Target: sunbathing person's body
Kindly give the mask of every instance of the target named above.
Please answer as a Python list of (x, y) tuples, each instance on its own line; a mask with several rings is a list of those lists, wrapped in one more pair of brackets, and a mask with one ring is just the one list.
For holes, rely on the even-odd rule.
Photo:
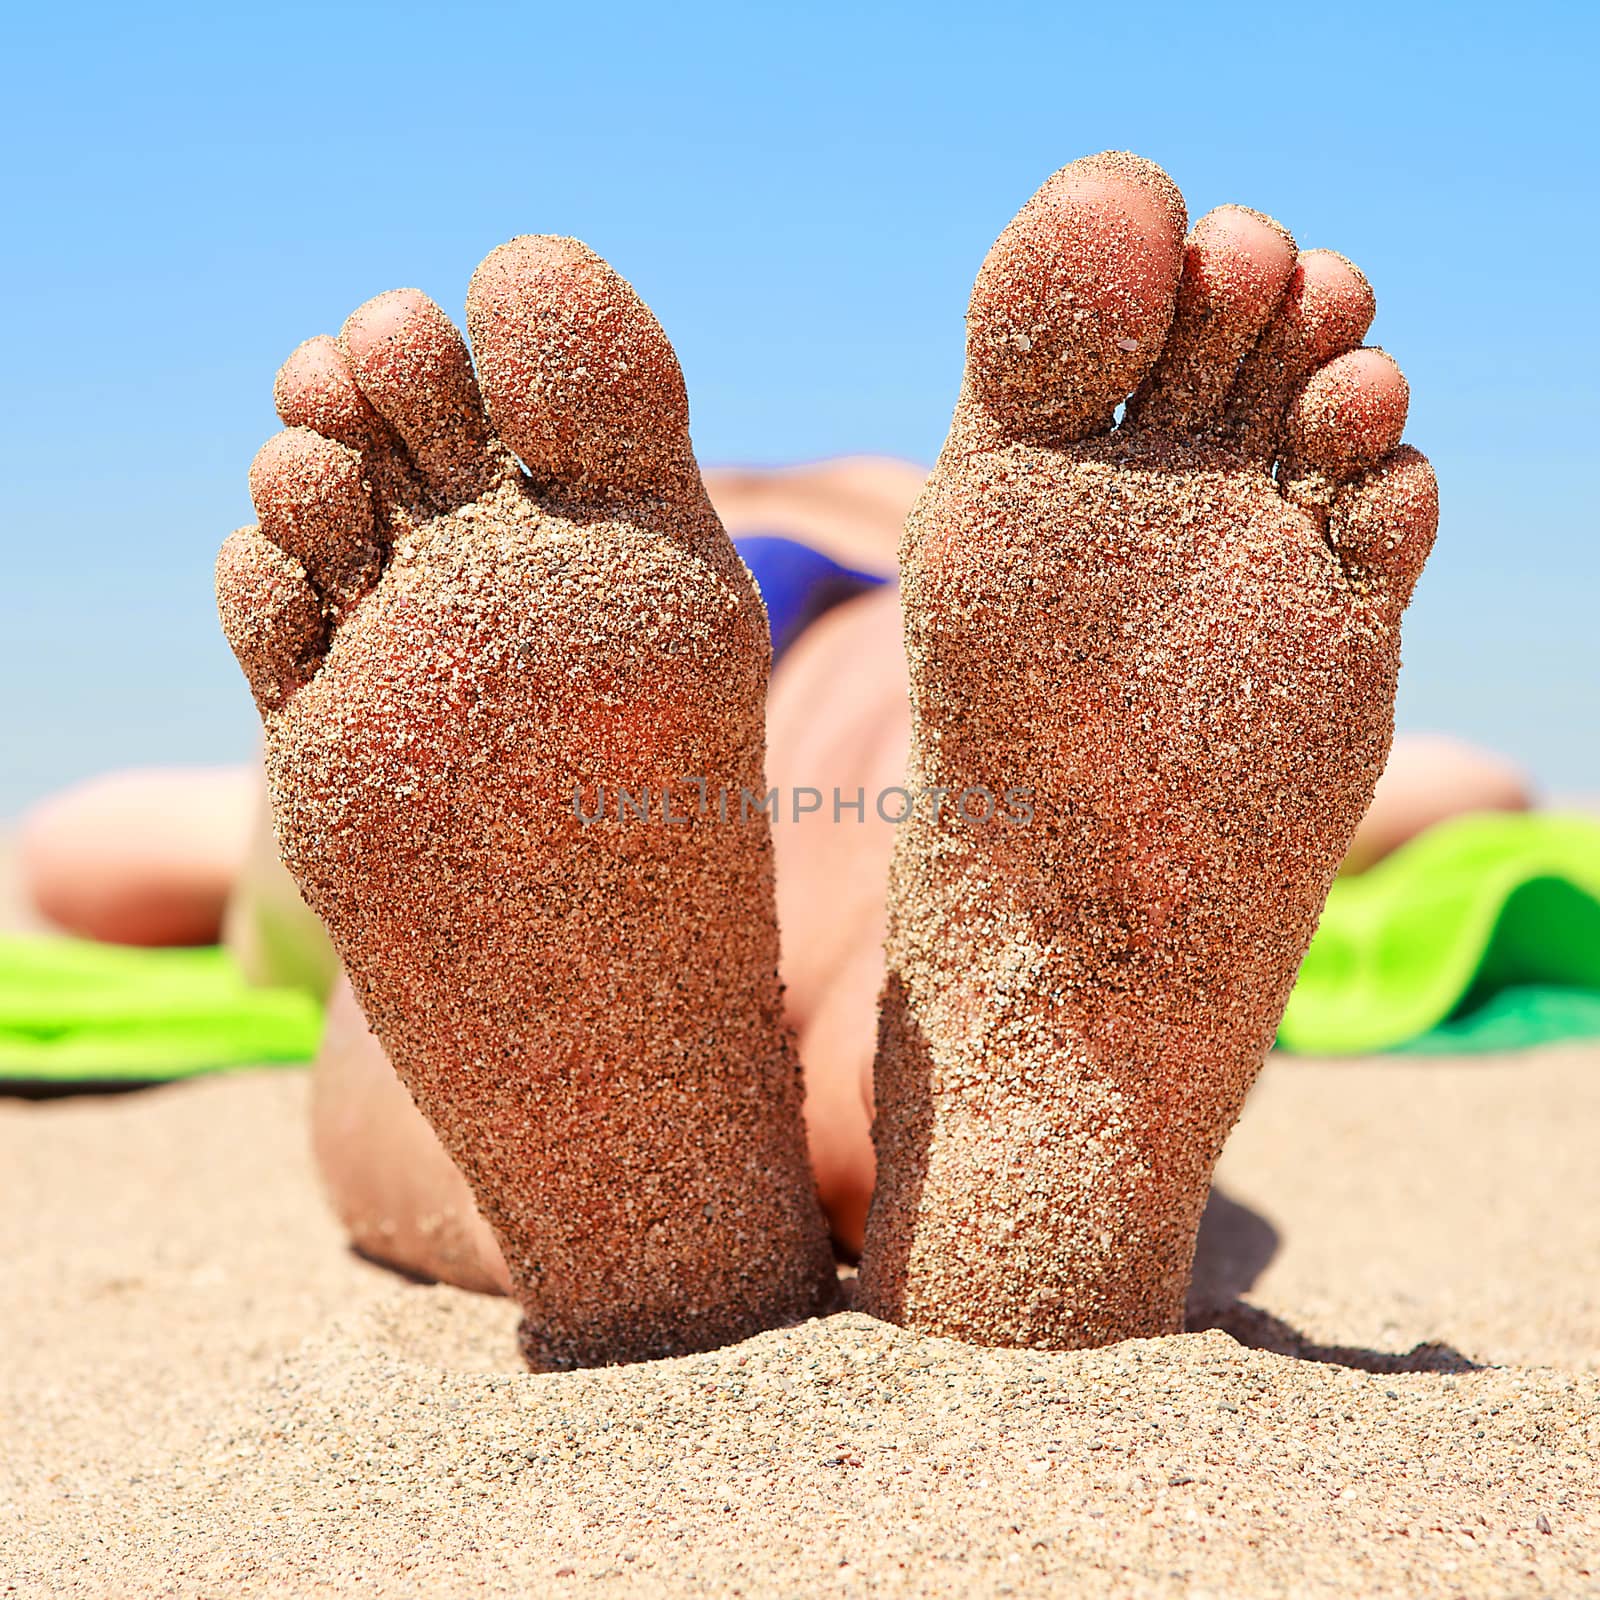
[[(896, 833), (868, 801), (863, 820), (834, 821), (830, 807), (776, 827), (778, 920), (782, 928), (785, 1001), (805, 1071), (807, 1132), (814, 1177), (836, 1239), (858, 1249), (874, 1171), (869, 1126), (878, 995), (883, 985), (884, 889)], [(461, 1176), (399, 1082), (341, 980), (317, 1077), (317, 1142), (325, 1176), (354, 1240), (374, 1255), (416, 1271), (486, 1288), (506, 1286), (506, 1265)], [(232, 935), (263, 976), (282, 976), (284, 952), (304, 962), (318, 941), (271, 870), (253, 870), (231, 885), (248, 826), (238, 802), (205, 796), (173, 779), (169, 789), (143, 792), (147, 808), (171, 817), (194, 805), (206, 811), (205, 848), (181, 864), (170, 853), (155, 873), (135, 840), (122, 863), (99, 860), (97, 885), (83, 885), (74, 841), (105, 827), (88, 800), (59, 803), (32, 823), (28, 859), (35, 897), (46, 911), (82, 932), (147, 941), (206, 936), (233, 888)], [(785, 795), (802, 787), (872, 797), (903, 782), (911, 728), (897, 591), (888, 588), (846, 602), (812, 625), (777, 665), (767, 706), (767, 781)], [(857, 463), (778, 474), (707, 474), (712, 497), (730, 531), (795, 534), (827, 548), (849, 567), (889, 570), (894, 542), (922, 475), (886, 465)], [(1176, 282), (1173, 196), (1142, 169), (1083, 167), (1016, 225), (1073, 217), (1062, 238), (1024, 248), (1127, 254), (1130, 240)], [(1430, 821), (1463, 809), (1525, 804), (1521, 783), (1500, 762), (1448, 747), (1401, 745), (1350, 857), (1366, 862)], [(423, 458), (440, 431), (437, 417), (407, 413), (410, 400), (381, 373), (357, 376), (428, 472), (489, 482), (492, 437), (474, 435), (464, 455), (427, 465)], [(976, 397), (964, 401), (976, 451), (993, 448), (986, 427), (1022, 401), (1006, 386), (1035, 381), (1011, 354), (986, 377), (980, 351)], [(1192, 250), (1271, 257), (1276, 235), (1252, 236), (1246, 213), (1214, 214), (1223, 220)], [(1257, 304), (1235, 308), (1241, 352), (1260, 331), (1294, 263), (1291, 245), (1265, 273)], [(1122, 313), (1149, 321), (1143, 341), (1158, 349), (1171, 311), (1171, 288), (1123, 288)], [(1166, 373), (1167, 389), (1148, 403), (1209, 410), (1190, 383), (1208, 351), (1171, 345), (1187, 366)], [(1393, 391), (1392, 370), (1370, 361), (1344, 376), (1356, 400)], [(240, 653), (271, 715), (293, 691), (266, 671), (251, 645)], [(275, 516), (279, 466), (272, 456), (258, 467), (257, 498), (264, 525)], [(1324, 463), (1331, 486), (1370, 467), (1364, 442)], [(1329, 293), (1359, 300), (1365, 288), (1325, 256), (1308, 270), (1331, 275)], [(1360, 339), (1365, 323), (1291, 373), (1295, 385)], [(1150, 366), (1128, 334), (1114, 342), (1134, 386)], [(161, 883), (182, 884), (183, 917), (162, 906)], [(1270, 461), (1288, 391), (1268, 397), (1280, 410), (1261, 446)], [(331, 573), (332, 584), (371, 582), (353, 566)], [(1385, 707), (1376, 706), (1369, 745), (1378, 750)], [(360, 321), (347, 328), (346, 351), (359, 347)], [(486, 336), (509, 338), (484, 310)], [(360, 921), (359, 897), (343, 914)], [(143, 897), (128, 892), (145, 871)], [(1389, 448), (1387, 413), (1377, 431)]]

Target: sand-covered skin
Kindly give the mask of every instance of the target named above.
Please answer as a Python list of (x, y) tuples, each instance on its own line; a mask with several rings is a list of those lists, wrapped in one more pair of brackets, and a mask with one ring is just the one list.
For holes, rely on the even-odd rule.
[(1600, 1257), (1600, 1054), (1591, 1048), (1506, 1060), (1270, 1063), (1220, 1164), (1221, 1199), (1201, 1239), (1199, 1286), (1278, 1342), (1303, 1333), (1355, 1361), (1454, 1368), (1385, 1373), (1249, 1350), (1217, 1331), (1066, 1354), (976, 1350), (844, 1314), (686, 1360), (582, 1373), (528, 1375), (515, 1359), (512, 1303), (407, 1283), (349, 1256), (317, 1192), (305, 1148), (305, 1076), (281, 1070), (96, 1101), (0, 1105), (0, 1244), (7, 1266), (0, 1372), (0, 1572), (18, 1595), (664, 1594), (672, 1596), (878, 1594), (1157, 1596), (1587, 1596), (1600, 1587), (1600, 1293), (1587, 1266)]
[[(276, 398), (287, 428), (258, 455), (250, 480), (261, 526), (233, 535), (218, 561), (218, 607), (264, 714), (268, 780), (283, 859), (333, 938), (360, 1004), (395, 1068), (466, 1178), (499, 1241), (526, 1319), (523, 1344), (538, 1364), (622, 1360), (708, 1348), (828, 1306), (832, 1260), (804, 1155), (798, 1061), (781, 1019), (770, 833), (765, 814), (738, 811), (744, 791), (761, 798), (769, 640), (761, 601), (705, 496), (691, 450), (682, 375), (661, 327), (623, 279), (573, 240), (521, 239), (492, 254), (474, 277), (468, 310), (484, 393), (449, 319), (415, 290), (381, 296), (351, 316), (339, 341), (309, 341), (280, 373)], [(733, 820), (697, 806), (695, 781), (733, 797)], [(639, 815), (619, 817), (619, 789), (639, 801)]]
[[(1371, 320), (1371, 291), (1346, 262), (1297, 254), (1282, 227), (1235, 207), (1211, 214), (1185, 239), (1182, 197), (1157, 167), (1114, 154), (1073, 164), (1047, 183), (989, 253), (972, 296), (966, 378), (946, 447), (906, 526), (900, 566), (913, 721), (906, 787), (920, 802), (896, 837), (875, 1095), (878, 1177), (862, 1261), (863, 1306), (900, 1324), (989, 1343), (1068, 1348), (1173, 1331), (1181, 1324), (1191, 1254), (1209, 1175), (1272, 1038), (1334, 874), (1369, 802), (1391, 741), (1401, 613), (1433, 537), (1438, 502), (1426, 462), (1396, 448), (1405, 414), (1405, 382), (1381, 352), (1350, 350)], [(1126, 423), (1111, 430), (1113, 406), (1137, 388)]]

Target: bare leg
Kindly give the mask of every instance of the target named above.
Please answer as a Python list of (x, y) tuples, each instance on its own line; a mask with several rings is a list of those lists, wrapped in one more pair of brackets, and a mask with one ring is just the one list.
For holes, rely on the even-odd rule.
[(40, 804), (25, 818), (20, 832), (19, 865), (23, 890), (41, 917), (81, 937), (138, 945), (202, 944), (216, 941), (228, 899), (238, 881), (246, 855), (258, 779), (242, 768), (137, 769), (87, 781)]
[(1488, 811), (1512, 812), (1530, 809), (1535, 799), (1529, 779), (1512, 761), (1442, 734), (1399, 734), (1396, 739), (1386, 767), (1344, 862), (1345, 871), (1362, 871), (1428, 828), (1456, 816)]

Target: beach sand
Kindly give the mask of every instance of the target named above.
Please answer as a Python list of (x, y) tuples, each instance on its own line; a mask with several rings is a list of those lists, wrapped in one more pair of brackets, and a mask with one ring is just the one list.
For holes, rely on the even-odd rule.
[(684, 1360), (550, 1376), (519, 1369), (513, 1304), (405, 1281), (349, 1255), (318, 1194), (306, 1149), (306, 1077), (299, 1071), (248, 1073), (116, 1097), (0, 1104), (4, 1249), (0, 1589), (21, 1595), (562, 1594), (1576, 1595), (1600, 1592), (1600, 1162), (1600, 1052), (1588, 1047), (1487, 1061), (1270, 1062), (1223, 1159), (1203, 1241), (1195, 1317), (1206, 1330), (1067, 1355), (987, 1351), (904, 1333), (851, 1311)]

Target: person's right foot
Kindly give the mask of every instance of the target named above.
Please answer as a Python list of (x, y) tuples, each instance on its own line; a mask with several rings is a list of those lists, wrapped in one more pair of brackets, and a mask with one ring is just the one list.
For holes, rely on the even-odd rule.
[[(1391, 736), (1400, 617), (1435, 533), (1438, 494), (1426, 461), (1399, 443), (1408, 391), (1382, 351), (1357, 349), (1374, 313), (1368, 284), (1341, 256), (1297, 252), (1280, 226), (1236, 206), (1211, 212), (1186, 239), (1182, 197), (1158, 167), (1110, 154), (1065, 167), (1024, 208), (987, 257), (971, 299), (965, 381), (947, 446), (907, 526), (900, 556), (914, 725), (907, 788), (948, 795), (937, 818), (927, 801), (897, 836), (875, 1090), (878, 1175), (860, 1276), (863, 1308), (919, 1329), (992, 1343), (1067, 1347), (1177, 1331), (1211, 1168), (1272, 1038), (1332, 878), (1370, 798)], [(1002, 796), (1031, 787), (1032, 821), (982, 821), (986, 808), (1023, 818)]]
[[(468, 308), (484, 403), (463, 341), (437, 306), (413, 290), (378, 297), (350, 317), (340, 341), (311, 340), (285, 364), (276, 395), (286, 429), (260, 452), (250, 475), (260, 526), (232, 536), (218, 558), (218, 609), (265, 719), (269, 783), (284, 860), (333, 938), (362, 1007), (402, 1079), (462, 1170), (504, 1253), (532, 1358), (563, 1364), (644, 1358), (709, 1347), (824, 1308), (835, 1290), (832, 1260), (804, 1154), (797, 1060), (780, 1018), (770, 836), (765, 822), (696, 811), (691, 783), (762, 796), (763, 712), (769, 645), (761, 602), (705, 496), (691, 449), (682, 376), (662, 329), (626, 283), (581, 244), (524, 237), (493, 253), (474, 276)], [(654, 795), (649, 822), (617, 820), (617, 788)], [(575, 790), (591, 815), (598, 789), (612, 797), (604, 822), (579, 820)], [(663, 821), (660, 795), (670, 787), (675, 822)]]

